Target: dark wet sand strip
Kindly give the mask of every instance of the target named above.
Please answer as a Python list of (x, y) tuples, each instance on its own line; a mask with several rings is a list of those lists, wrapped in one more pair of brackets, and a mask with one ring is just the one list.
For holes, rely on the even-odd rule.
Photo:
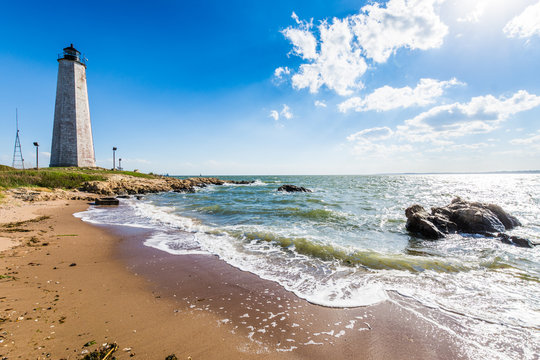
[[(176, 300), (178, 312), (198, 313), (209, 312), (217, 317), (215, 326), (225, 327), (234, 334), (238, 334), (256, 344), (265, 352), (293, 355), (311, 359), (403, 359), (449, 359), (466, 358), (445, 331), (392, 301), (388, 301), (372, 306), (345, 309), (324, 307), (312, 304), (298, 297), (275, 282), (262, 279), (255, 275), (238, 269), (211, 255), (173, 255), (143, 245), (144, 238), (150, 234), (135, 230), (126, 235), (124, 231), (116, 227), (115, 231), (122, 239), (114, 254), (133, 272), (149, 280), (155, 293), (164, 298)], [(459, 327), (452, 319), (440, 314), (441, 320), (451, 327)], [(436, 311), (416, 306), (415, 310), (421, 312)], [(408, 300), (391, 294), (401, 302)]]

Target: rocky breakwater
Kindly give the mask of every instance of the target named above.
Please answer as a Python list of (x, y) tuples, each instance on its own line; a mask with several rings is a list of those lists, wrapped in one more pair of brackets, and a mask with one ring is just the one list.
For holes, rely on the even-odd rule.
[(231, 181), (214, 178), (201, 177), (184, 179), (179, 179), (171, 177), (167, 177), (145, 178), (126, 175), (114, 175), (109, 177), (106, 181), (91, 181), (83, 183), (80, 190), (85, 192), (108, 196), (121, 195), (130, 195), (173, 191), (176, 192), (194, 192), (197, 187), (201, 188), (210, 185), (239, 184), (248, 184), (252, 182), (248, 181)]
[(506, 243), (523, 247), (532, 247), (535, 245), (529, 240), (514, 236), (510, 236), (503, 232), (522, 225), (518, 219), (504, 211), (499, 205), (475, 202), (469, 202), (457, 197), (449, 205), (442, 207), (433, 207), (430, 214), (421, 205), (413, 205), (406, 209), (405, 212), (407, 218), (406, 229), (410, 232), (421, 236), (428, 239), (438, 239), (443, 238), (447, 235), (456, 233), (479, 234), (489, 237), (494, 237)]

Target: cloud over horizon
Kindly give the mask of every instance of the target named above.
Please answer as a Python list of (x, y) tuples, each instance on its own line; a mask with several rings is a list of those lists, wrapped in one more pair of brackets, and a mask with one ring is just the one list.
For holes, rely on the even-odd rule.
[(420, 114), (413, 118), (405, 121), (403, 125), (397, 126), (397, 133), (402, 137), (412, 142), (448, 143), (450, 138), (460, 137), (471, 134), (486, 133), (495, 130), (501, 122), (505, 121), (513, 115), (523, 111), (529, 110), (540, 105), (540, 96), (530, 94), (524, 90), (519, 90), (510, 97), (506, 98), (502, 96), (498, 98), (491, 95), (473, 97), (468, 103), (457, 103), (437, 106)]
[(540, 130), (537, 131), (537, 132), (526, 137), (511, 139), (510, 143), (514, 145), (526, 145), (536, 150), (540, 150)]
[[(485, 143), (467, 144), (454, 144), (454, 140), (464, 136), (491, 132), (498, 128), (501, 123), (507, 120), (513, 115), (540, 106), (540, 96), (529, 94), (526, 90), (521, 90), (508, 97), (496, 97), (489, 95), (474, 97), (467, 103), (457, 103), (436, 106), (410, 119), (406, 120), (394, 130), (388, 127), (381, 127), (367, 128), (346, 137), (347, 141), (353, 145), (353, 153), (358, 154), (378, 152), (382, 155), (386, 155), (396, 152), (412, 151), (414, 143), (428, 143), (441, 146), (430, 150), (436, 152), (444, 150), (476, 150), (491, 146)], [(511, 144), (531, 144), (536, 146), (540, 140), (540, 132), (525, 138), (511, 140)]]
[(377, 127), (375, 128), (369, 128), (350, 135), (346, 138), (349, 143), (352, 144), (352, 152), (357, 155), (367, 155), (375, 157), (385, 157), (397, 153), (408, 152), (414, 150), (410, 144), (403, 144), (389, 143), (384, 141), (391, 138), (395, 133), (388, 127)]

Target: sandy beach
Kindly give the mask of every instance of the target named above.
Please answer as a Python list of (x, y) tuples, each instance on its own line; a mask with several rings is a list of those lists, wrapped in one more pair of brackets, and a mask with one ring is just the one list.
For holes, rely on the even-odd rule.
[(540, 43), (540, 0), (509, 1), (379, 0), (339, 1), (186, 1), (76, 2), (2, 1), (0, 28), (6, 36), (0, 47), (0, 301), (0, 360), (130, 360), (275, 360), (284, 359), (327, 360), (540, 360)]
[[(118, 342), (117, 358), (162, 359), (173, 353), (180, 359), (289, 359), (451, 359), (464, 357), (459, 348), (445, 333), (422, 318), (421, 313), (429, 310), (400, 306), (395, 298), (373, 306), (348, 309), (333, 309), (310, 304), (284, 289), (278, 284), (239, 270), (213, 256), (205, 255), (174, 256), (143, 245), (146, 230), (118, 227), (103, 227), (87, 224), (72, 215), (88, 208), (89, 202), (59, 200), (48, 202), (2, 206), (0, 213), (0, 236), (2, 240), (0, 294), (0, 358), (15, 359), (79, 359), (102, 343)], [(5, 225), (16, 221), (28, 221), (20, 224)]]

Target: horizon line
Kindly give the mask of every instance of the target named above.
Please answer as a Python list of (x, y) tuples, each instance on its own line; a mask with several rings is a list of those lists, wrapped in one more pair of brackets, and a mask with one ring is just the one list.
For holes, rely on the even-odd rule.
[(201, 175), (189, 174), (185, 175), (164, 173), (166, 174), (153, 174), (175, 177), (198, 177), (221, 176), (365, 176), (388, 175), (468, 175), (466, 174), (472, 175), (479, 174), (477, 175), (488, 174), (540, 174), (540, 170), (500, 170), (496, 171), (470, 172), (399, 172), (358, 174), (211, 174)]

